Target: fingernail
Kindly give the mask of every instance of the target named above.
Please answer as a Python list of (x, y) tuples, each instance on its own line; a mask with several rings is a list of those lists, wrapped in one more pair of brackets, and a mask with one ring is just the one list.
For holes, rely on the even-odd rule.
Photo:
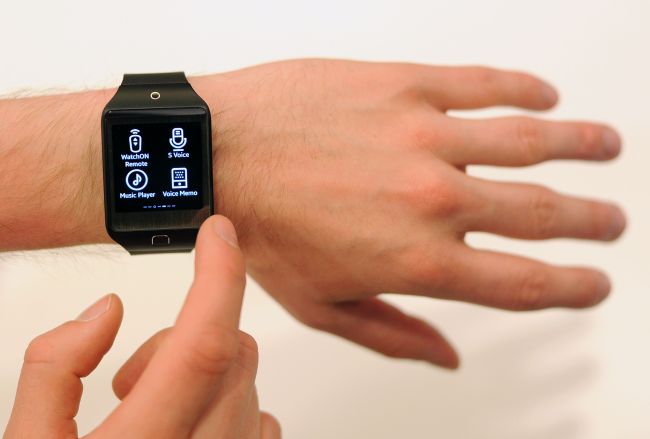
[(602, 137), (603, 147), (608, 157), (614, 157), (618, 155), (621, 149), (621, 141), (620, 137), (617, 132), (609, 128), (603, 129)]
[(543, 97), (545, 101), (548, 105), (553, 105), (558, 101), (559, 97), (557, 91), (551, 86), (547, 84), (545, 84), (543, 89), (542, 92)]
[(238, 241), (236, 231), (233, 225), (229, 220), (222, 216), (218, 216), (213, 222), (213, 227), (218, 236), (219, 236), (233, 247), (238, 248)]
[(80, 314), (75, 320), (85, 322), (90, 321), (96, 319), (106, 313), (110, 308), (112, 300), (112, 293), (100, 299)]
[(598, 298), (597, 303), (599, 303), (606, 298), (611, 290), (611, 282), (607, 276), (603, 274), (600, 277), (597, 288)]
[(458, 357), (454, 355), (453, 357), (446, 358), (442, 359), (438, 356), (433, 356), (429, 357), (426, 361), (436, 366), (442, 367), (449, 370), (457, 370), (460, 366), (460, 361)]
[(612, 216), (610, 225), (608, 238), (613, 239), (617, 238), (624, 230), (626, 226), (626, 218), (622, 211), (617, 207), (612, 207)]

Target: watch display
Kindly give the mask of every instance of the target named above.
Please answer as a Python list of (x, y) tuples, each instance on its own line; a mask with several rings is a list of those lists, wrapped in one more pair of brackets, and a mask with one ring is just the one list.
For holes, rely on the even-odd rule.
[(112, 130), (114, 194), (115, 212), (139, 212), (153, 209), (162, 210), (198, 209), (203, 206), (202, 195), (202, 172), (201, 127), (199, 122), (170, 121), (166, 123), (136, 123), (113, 125)]

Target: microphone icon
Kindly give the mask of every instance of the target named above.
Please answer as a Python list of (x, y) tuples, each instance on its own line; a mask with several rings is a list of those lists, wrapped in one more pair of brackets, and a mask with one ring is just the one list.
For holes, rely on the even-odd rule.
[(187, 138), (185, 138), (183, 128), (173, 128), (172, 131), (172, 137), (168, 140), (171, 146), (176, 149), (182, 149), (187, 143)]

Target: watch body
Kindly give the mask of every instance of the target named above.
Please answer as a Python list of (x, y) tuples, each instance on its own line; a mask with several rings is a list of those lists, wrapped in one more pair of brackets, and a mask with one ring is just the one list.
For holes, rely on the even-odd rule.
[(190, 251), (194, 246), (199, 227), (213, 212), (211, 121), (209, 107), (192, 88), (182, 72), (155, 74), (125, 75), (123, 83), (103, 111), (102, 125), (105, 211), (106, 227), (109, 235), (132, 254)]

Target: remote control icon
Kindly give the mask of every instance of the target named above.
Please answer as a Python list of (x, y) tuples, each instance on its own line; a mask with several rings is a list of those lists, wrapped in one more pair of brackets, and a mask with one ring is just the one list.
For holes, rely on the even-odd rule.
[(130, 151), (134, 153), (138, 153), (141, 151), (142, 147), (142, 139), (140, 135), (139, 136), (140, 131), (137, 129), (134, 129), (130, 130), (131, 134), (129, 137), (129, 143)]

